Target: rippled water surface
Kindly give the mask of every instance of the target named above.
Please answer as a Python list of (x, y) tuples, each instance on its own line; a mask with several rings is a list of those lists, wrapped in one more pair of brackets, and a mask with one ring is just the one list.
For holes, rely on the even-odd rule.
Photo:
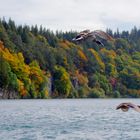
[(137, 104), (140, 104), (140, 100), (138, 99), (94, 99), (69, 99), (65, 100), (61, 99), (59, 100), (0, 100), (0, 140), (140, 140), (140, 113), (131, 110), (125, 113), (117, 110), (117, 112), (115, 109), (118, 104), (122, 102), (126, 102), (130, 101)]

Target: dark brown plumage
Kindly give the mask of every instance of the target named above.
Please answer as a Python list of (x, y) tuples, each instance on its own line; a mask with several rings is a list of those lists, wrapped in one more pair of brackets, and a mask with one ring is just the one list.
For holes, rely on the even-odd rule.
[(107, 40), (105, 41), (109, 40), (112, 41), (113, 39), (111, 36), (104, 32), (100, 30), (97, 30), (90, 32), (90, 30), (85, 30), (81, 32), (74, 38), (73, 37), (73, 41), (77, 42), (88, 39), (92, 39), (92, 41), (99, 45), (105, 46), (104, 45), (100, 39)]
[(127, 102), (129, 103), (123, 103), (119, 104), (116, 108), (116, 110), (120, 109), (125, 112), (129, 110), (130, 108), (136, 110), (134, 111), (140, 112), (140, 106), (138, 105), (132, 104), (134, 103)]

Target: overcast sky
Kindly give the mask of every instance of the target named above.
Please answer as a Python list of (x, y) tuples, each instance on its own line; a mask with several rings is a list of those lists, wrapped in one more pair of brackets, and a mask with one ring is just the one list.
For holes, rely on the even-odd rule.
[(18, 25), (21, 24), (33, 25), (37, 24), (55, 31), (56, 30), (70, 31), (71, 30), (78, 30), (78, 31), (86, 29), (92, 29), (90, 30), (99, 29), (106, 30), (106, 28), (110, 28), (114, 30), (118, 28), (121, 30), (129, 30), (135, 26), (136, 25), (139, 29), (140, 25), (140, 0), (0, 0), (0, 18), (5, 17), (6, 19), (10, 18), (14, 20)]

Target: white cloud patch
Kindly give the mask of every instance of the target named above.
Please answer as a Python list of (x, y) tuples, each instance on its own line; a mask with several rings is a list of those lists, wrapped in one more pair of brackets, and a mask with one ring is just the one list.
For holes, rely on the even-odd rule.
[(114, 30), (115, 30), (120, 27), (120, 30), (124, 30), (123, 29), (127, 30), (131, 29), (135, 25), (139, 27), (140, 23), (140, 10), (139, 6), (140, 4), (140, 0), (58, 0), (25, 0), (21, 1), (17, 0), (5, 0), (3, 1), (1, 0), (0, 9), (0, 17), (5, 17), (7, 20), (10, 16), (17, 24), (23, 24), (36, 25), (34, 24), (42, 25), (47, 28), (49, 28), (53, 30), (81, 30), (89, 28), (90, 29), (101, 29), (105, 30), (106, 28), (110, 28)]

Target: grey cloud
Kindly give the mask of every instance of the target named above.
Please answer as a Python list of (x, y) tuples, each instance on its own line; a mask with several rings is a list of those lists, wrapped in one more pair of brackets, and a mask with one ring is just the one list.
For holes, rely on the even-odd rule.
[[(10, 16), (17, 24), (23, 24), (36, 25), (34, 24), (42, 25), (53, 30), (82, 30), (87, 28), (94, 29), (104, 29), (108, 27), (111, 28), (115, 29), (117, 28), (129, 30), (131, 28), (135, 25), (138, 26), (140, 25), (140, 14), (139, 16), (140, 11), (139, 9), (140, 1), (138, 0), (58, 0), (26, 0), (22, 1), (18, 0), (3, 0), (5, 1), (0, 0), (1, 1), (0, 10), (0, 17), (6, 16), (7, 20)], [(125, 23), (125, 27), (123, 26)]]

